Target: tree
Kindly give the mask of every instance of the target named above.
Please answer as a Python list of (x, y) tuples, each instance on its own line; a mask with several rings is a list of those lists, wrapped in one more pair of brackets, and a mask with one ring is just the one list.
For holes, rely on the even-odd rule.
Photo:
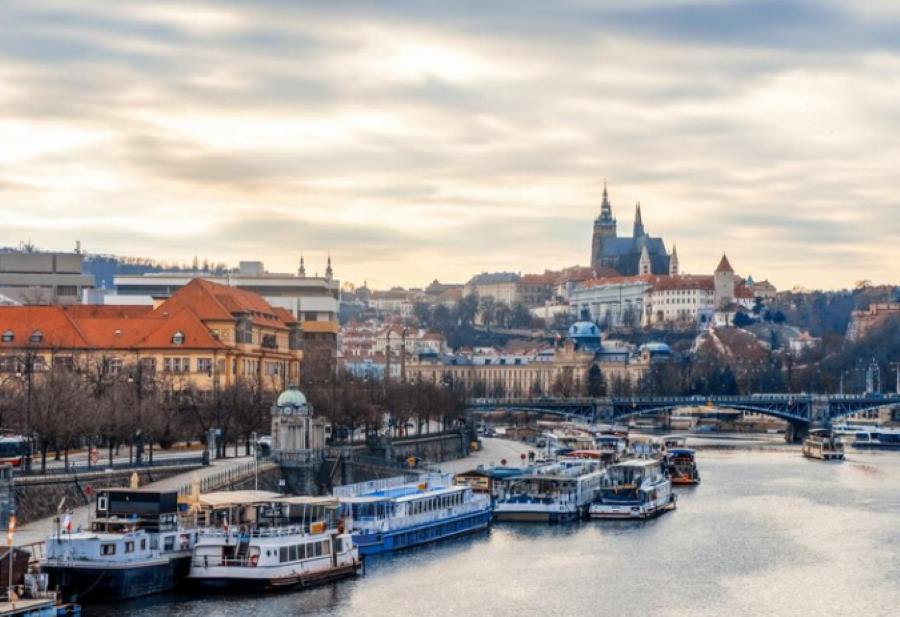
[(601, 397), (606, 395), (606, 385), (604, 377), (600, 368), (597, 364), (592, 364), (588, 372), (586, 394), (590, 397)]
[(741, 312), (737, 312), (732, 319), (732, 323), (734, 327), (743, 328), (753, 324), (754, 320), (749, 317), (746, 313)]

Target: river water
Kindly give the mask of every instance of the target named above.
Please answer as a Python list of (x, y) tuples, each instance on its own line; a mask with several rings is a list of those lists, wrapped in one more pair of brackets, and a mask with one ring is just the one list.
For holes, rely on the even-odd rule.
[(86, 607), (87, 616), (110, 617), (165, 615), (214, 617), (311, 615), (322, 616), (542, 616), (587, 615), (684, 617), (755, 616), (875, 617), (900, 616), (900, 454), (848, 450), (848, 460), (840, 464), (805, 460), (794, 446), (768, 449), (701, 450), (697, 455), (703, 482), (700, 487), (679, 489), (678, 509), (650, 522), (586, 522), (568, 525), (495, 524), (492, 531), (367, 562), (365, 576), (314, 590), (250, 596), (200, 597), (165, 595), (113, 606)]

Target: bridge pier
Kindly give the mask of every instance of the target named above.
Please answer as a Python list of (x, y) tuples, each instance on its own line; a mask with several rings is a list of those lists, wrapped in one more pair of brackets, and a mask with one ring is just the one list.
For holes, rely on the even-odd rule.
[(799, 443), (803, 441), (809, 433), (810, 425), (806, 422), (789, 422), (785, 434), (785, 441), (789, 443)]

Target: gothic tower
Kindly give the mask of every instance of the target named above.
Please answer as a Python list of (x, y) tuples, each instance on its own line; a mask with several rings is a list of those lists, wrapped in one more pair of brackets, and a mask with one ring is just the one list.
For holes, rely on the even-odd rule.
[(299, 267), (298, 270), (298, 276), (301, 277), (306, 277), (306, 273), (303, 254), (301, 254)]
[(645, 235), (645, 230), (642, 222), (642, 218), (640, 202), (637, 202), (636, 207), (633, 231), (633, 237), (635, 241), (636, 241)]
[(591, 266), (596, 272), (603, 266), (601, 258), (603, 242), (607, 238), (615, 238), (617, 235), (617, 227), (616, 220), (613, 216), (610, 202), (609, 201), (606, 183), (604, 180), (604, 184), (600, 216), (595, 220), (594, 224), (592, 245)]
[(652, 274), (652, 264), (650, 256), (648, 251), (646, 245), (643, 245), (641, 251), (639, 263), (638, 273), (642, 275), (648, 274)]
[(724, 253), (722, 258), (714, 273), (714, 303), (716, 308), (721, 308), (729, 304), (734, 300), (735, 290), (735, 273)]
[(333, 277), (333, 273), (330, 254), (329, 253), (327, 260), (327, 264), (325, 272), (325, 278), (330, 281)]
[(675, 276), (679, 274), (679, 264), (677, 252), (677, 247), (673, 244), (672, 251), (669, 258), (669, 276)]

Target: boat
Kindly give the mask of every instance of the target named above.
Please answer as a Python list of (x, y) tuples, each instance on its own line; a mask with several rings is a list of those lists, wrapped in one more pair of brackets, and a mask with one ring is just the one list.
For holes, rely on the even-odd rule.
[(831, 430), (827, 429), (812, 429), (802, 445), (802, 452), (805, 457), (813, 459), (826, 460), (844, 460), (844, 449), (842, 440)]
[(531, 473), (503, 480), (499, 496), (494, 503), (494, 516), (497, 520), (542, 522), (553, 523), (577, 519), (585, 516), (601, 485), (605, 473), (597, 460), (564, 458), (555, 463), (535, 468)]
[(350, 534), (344, 532), (337, 523), (339, 503), (334, 497), (279, 497), (266, 501), (255, 500), (250, 506), (253, 511), (240, 526), (231, 525), (225, 517), (220, 526), (203, 528), (194, 547), (187, 581), (201, 588), (229, 591), (262, 591), (306, 588), (357, 575), (361, 567), (359, 555)]
[(595, 437), (596, 449), (600, 451), (602, 459), (609, 462), (616, 462), (625, 456), (627, 445), (627, 438), (612, 434), (600, 434)]
[(360, 553), (365, 556), (394, 551), (487, 529), (491, 520), (491, 500), (489, 495), (477, 493), (469, 486), (454, 485), (452, 474), (428, 473), (411, 482), (402, 476), (337, 487), (332, 492), (340, 501), (344, 528), (350, 533)]
[(72, 531), (67, 516), (58, 521), (56, 532), (46, 540), (41, 570), (49, 576), (49, 589), (60, 591), (65, 601), (82, 603), (139, 597), (172, 590), (185, 579), (188, 573), (192, 548), (197, 537), (197, 529), (184, 523), (178, 512), (177, 492), (134, 489), (103, 489), (97, 493), (95, 517), (89, 531)]
[(900, 430), (896, 429), (874, 428), (875, 429), (859, 430), (854, 433), (854, 437), (852, 444), (854, 448), (881, 449), (889, 449), (900, 450)]
[(593, 519), (645, 519), (654, 517), (675, 507), (675, 496), (672, 490), (672, 484), (666, 473), (665, 463), (658, 460), (646, 459), (634, 459), (615, 464), (607, 468), (607, 474), (597, 498), (589, 509), (589, 517)]
[(695, 451), (687, 448), (676, 448), (669, 450), (666, 454), (666, 458), (667, 470), (673, 485), (697, 485), (701, 481), (695, 458)]
[(679, 435), (669, 435), (662, 438), (664, 452), (668, 452), (669, 450), (678, 449), (682, 449), (687, 447), (687, 437)]

